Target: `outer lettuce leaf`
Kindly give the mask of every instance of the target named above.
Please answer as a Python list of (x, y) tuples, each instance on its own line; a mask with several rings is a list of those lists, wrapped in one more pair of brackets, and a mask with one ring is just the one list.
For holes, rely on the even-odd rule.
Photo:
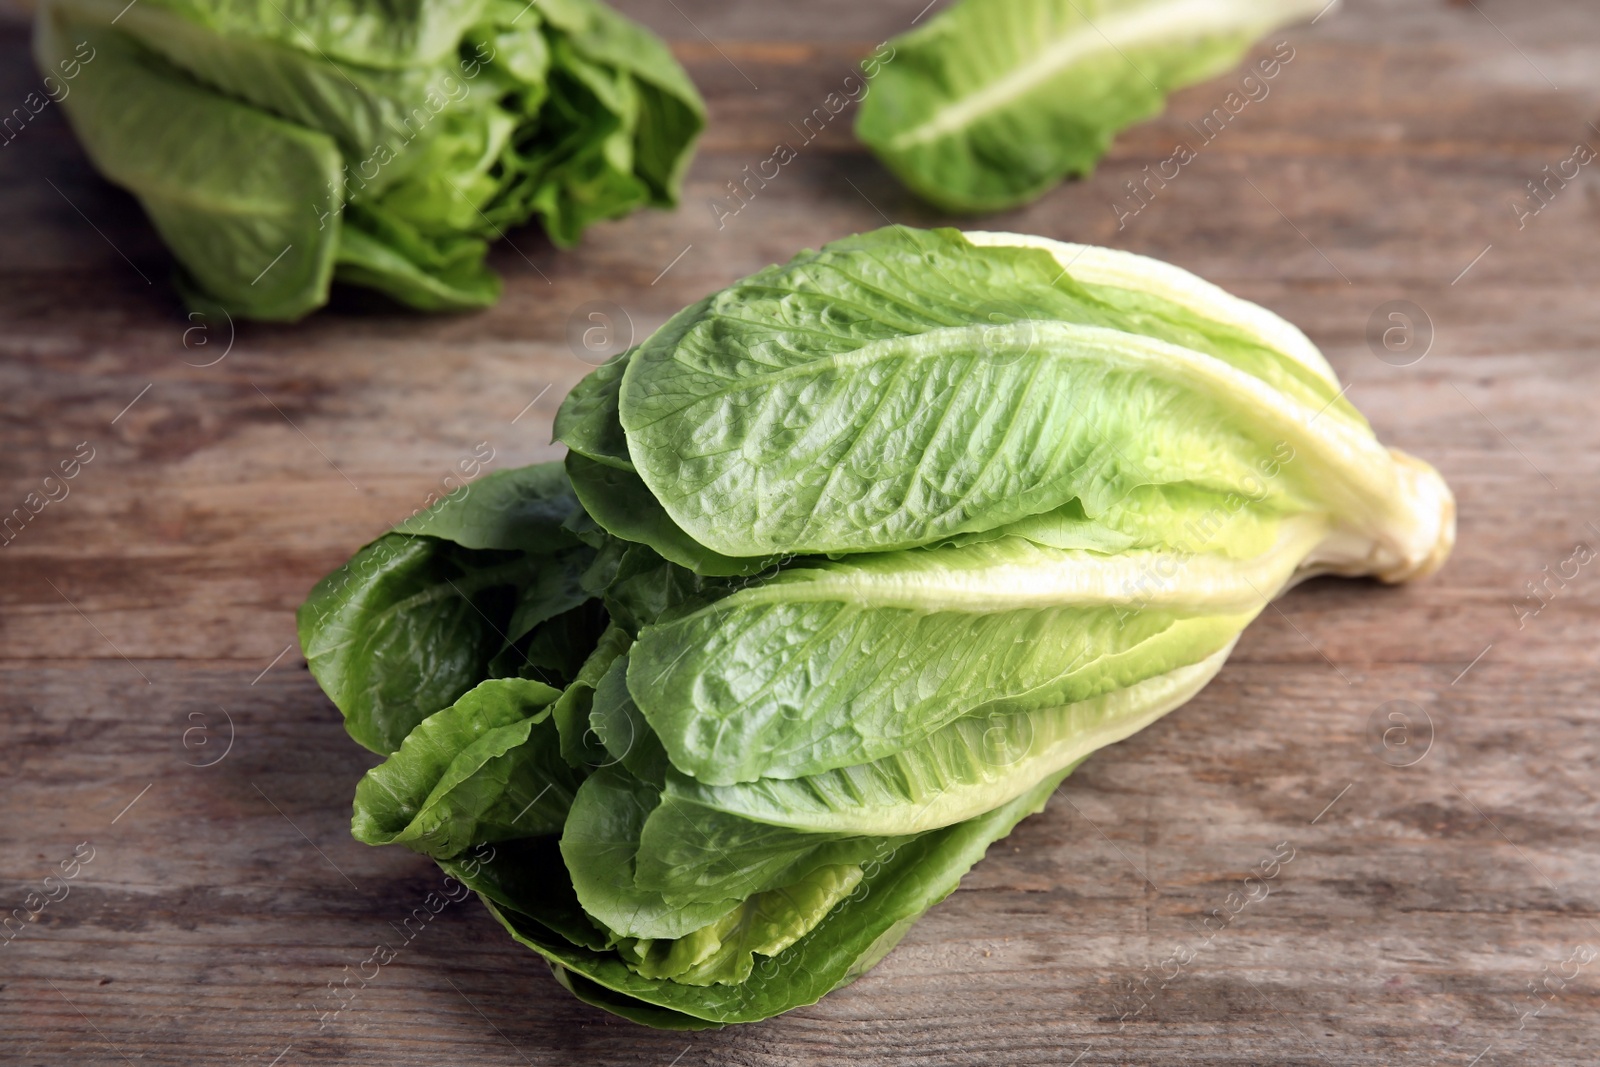
[[(1062, 242), (1038, 236), (986, 231), (965, 231), (966, 241), (981, 247), (1028, 247), (1044, 249), (1081, 284), (1124, 307), (1146, 295), (1179, 307), (1195, 315), (1231, 326), (1268, 348), (1283, 353), (1335, 387), (1339, 381), (1321, 352), (1299, 328), (1263, 307), (1233, 295), (1189, 271), (1163, 261), (1116, 249)], [(1342, 401), (1329, 409), (1365, 425), (1365, 421), (1354, 407)], [(1277, 381), (1263, 364), (1251, 371), (1269, 381)]]
[[(345, 716), (347, 729), (358, 742), (384, 755), (396, 750), (412, 728), (493, 674), (515, 674), (545, 666), (546, 679), (563, 683), (588, 654), (605, 623), (580, 613), (591, 595), (578, 580), (585, 559), (593, 554), (562, 526), (576, 506), (559, 463), (490, 475), (400, 526), (411, 533), (390, 532), (364, 548), (344, 566), (320, 582), (297, 613), (300, 640), (312, 673)], [(577, 653), (562, 647), (573, 641), (590, 643)]]
[(660, 801), (658, 789), (615, 766), (600, 769), (585, 780), (576, 797), (561, 838), (561, 851), (574, 891), (586, 914), (620, 936), (639, 938), (676, 938), (685, 936), (731, 913), (740, 903), (738, 896), (692, 904), (669, 903), (657, 892), (639, 888), (634, 881), (641, 826)]
[(1076, 764), (1101, 747), (1127, 738), (1187, 701), (1217, 675), (1233, 643), (1199, 662), (1074, 704), (1032, 711), (967, 717), (956, 720), (920, 742), (872, 762), (795, 779), (768, 778), (733, 786), (705, 786), (677, 772), (667, 775), (665, 794), (677, 822), (686, 816), (703, 829), (729, 816), (814, 833), (897, 835), (912, 834), (962, 821), (1013, 799), (1042, 778)]
[(705, 576), (733, 576), (755, 574), (771, 567), (768, 559), (727, 557), (702, 545), (677, 525), (635, 472), (595, 461), (577, 452), (570, 452), (566, 461), (566, 468), (574, 489), (587, 513), (615, 537), (647, 545), (670, 562)]
[[(494, 101), (484, 86), (475, 100), (469, 98), (475, 84), (463, 79), (453, 60), (389, 70), (339, 63), (297, 41), (283, 42), (251, 36), (224, 35), (167, 7), (142, 2), (126, 10), (114, 0), (49, 0), (53, 7), (90, 22), (114, 28), (204, 87), (334, 139), (349, 166), (350, 193), (358, 197), (374, 194), (410, 171), (449, 119), (467, 114), (478, 120)], [(435, 113), (444, 113), (446, 122), (434, 123)], [(312, 216), (325, 227), (334, 220)]]
[(585, 511), (615, 537), (648, 545), (669, 561), (705, 576), (750, 575), (767, 567), (767, 560), (728, 557), (704, 547), (677, 525), (636, 474), (618, 416), (618, 401), (622, 376), (635, 349), (631, 349), (607, 361), (578, 383), (561, 405), (554, 422), (554, 439), (568, 446), (567, 471)]
[(214, 30), (218, 35), (262, 39), (358, 65), (382, 69), (398, 69), (435, 62), (450, 55), (464, 30), (481, 16), (484, 0), (233, 0), (145, 0)]
[[(700, 987), (640, 976), (615, 954), (580, 947), (547, 924), (562, 922), (561, 906), (529, 904), (530, 912), (519, 911), (493, 895), (495, 860), (462, 880), (481, 891), (491, 911), (517, 940), (541, 953), (568, 987), (591, 1003), (653, 1025), (688, 1029), (763, 1019), (816, 1001), (835, 988), (848, 983), (887, 954), (921, 914), (955, 890), (962, 875), (980, 858), (992, 842), (1005, 836), (1018, 821), (1042, 807), (1064, 775), (1051, 776), (1027, 794), (980, 817), (906, 841), (884, 862), (870, 866), (857, 889), (796, 943), (755, 968), (749, 979), (737, 985)], [(554, 881), (545, 883), (550, 895), (560, 891)]]
[(560, 757), (558, 737), (547, 707), (559, 697), (557, 691), (535, 681), (507, 679), (482, 682), (452, 705), (419, 723), (390, 758), (367, 773), (357, 787), (352, 835), (371, 845), (398, 843), (436, 858), (451, 858), (478, 844), (560, 832), (581, 779)]
[(739, 595), (681, 620), (643, 630), (629, 660), (629, 688), (678, 769), (709, 785), (729, 785), (762, 777), (794, 778), (890, 756), (963, 716), (1010, 714), (1074, 703), (1198, 662), (1227, 645), (1262, 606), (1199, 616), (1158, 609), (1132, 612), (1113, 606), (1049, 606), (1002, 611), (930, 610), (896, 606), (871, 607), (839, 600), (740, 602)]
[(553, 439), (567, 446), (570, 451), (602, 465), (629, 472), (634, 469), (618, 414), (618, 401), (623, 373), (637, 347), (612, 357), (578, 382), (560, 405), (553, 424)]
[(901, 550), (1003, 525), (1078, 500), (1093, 519), (1141, 485), (1187, 483), (1212, 491), (1259, 496), (1261, 468), (1285, 442), (1301, 459), (1266, 487), (1265, 503), (1282, 508), (1335, 508), (1373, 526), (1392, 516), (1398, 485), (1391, 460), (1359, 420), (1345, 417), (1337, 388), (1301, 361), (1224, 318), (1206, 318), (1156, 293), (1140, 295), (1132, 313), (1124, 291), (1077, 283), (1045, 248), (978, 247), (953, 231), (916, 232), (898, 226), (842, 241), (741, 282), (678, 316), (634, 354), (624, 371), (619, 407), (633, 465), (676, 523), (707, 548), (732, 556)]
[(345, 716), (346, 727), (354, 739), (377, 753), (394, 752), (414, 727), (430, 715), (450, 705), (488, 675), (490, 662), (501, 649), (520, 589), (535, 580), (543, 564), (537, 557), (506, 553), (477, 553), (439, 540), (388, 534), (362, 549), (349, 563), (320, 582), (297, 613), (301, 644), (314, 677)]
[(964, 0), (916, 30), (894, 40), (892, 61), (885, 62), (857, 117), (856, 133), (905, 184), (932, 203), (950, 211), (996, 211), (1026, 203), (1067, 176), (1090, 172), (1119, 130), (1160, 112), (1170, 91), (1211, 77), (1234, 66), (1254, 41), (1277, 27), (1319, 13), (1323, 0)]
[(580, 509), (560, 463), (546, 463), (492, 472), (464, 487), (459, 497), (449, 497), (395, 527), (395, 532), (436, 537), (473, 549), (523, 550), (545, 555), (579, 544), (566, 525)]

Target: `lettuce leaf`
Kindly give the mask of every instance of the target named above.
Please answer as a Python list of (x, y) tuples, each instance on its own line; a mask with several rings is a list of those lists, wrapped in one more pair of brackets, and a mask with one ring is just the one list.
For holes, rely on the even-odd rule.
[[(316, 586), (297, 612), (298, 634), (312, 674), (343, 713), (352, 738), (383, 755), (395, 751), (419, 722), (454, 703), (486, 677), (538, 670), (533, 644), (576, 627), (589, 644), (578, 656), (579, 664), (604, 626), (604, 619), (572, 614), (594, 598), (580, 581), (595, 554), (563, 527), (577, 506), (559, 463), (486, 475), (374, 541)], [(544, 680), (565, 684), (562, 654)]]
[(436, 858), (450, 858), (478, 844), (557, 833), (565, 820), (580, 779), (561, 758), (549, 706), (560, 694), (542, 683), (517, 678), (482, 682), (451, 706), (424, 719), (385, 762), (367, 773), (357, 787), (351, 835), (369, 845), (400, 844)]

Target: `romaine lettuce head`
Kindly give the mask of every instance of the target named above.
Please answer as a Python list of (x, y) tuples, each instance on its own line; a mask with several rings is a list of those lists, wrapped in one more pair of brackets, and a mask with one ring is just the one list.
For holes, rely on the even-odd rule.
[(193, 305), (250, 319), (294, 319), (324, 304), (333, 280), (367, 286), (425, 311), (480, 307), (499, 297), (499, 279), (483, 264), (488, 243), (536, 216), (556, 245), (572, 246), (587, 225), (647, 205), (672, 206), (705, 113), (700, 97), (662, 42), (596, 0), (439, 0), (248, 3), (243, 0), (42, 0), (37, 17), (34, 53), (42, 70), (72, 74), (61, 103), (96, 168), (137, 196), (181, 266), (181, 281)]
[(1313, 344), (1290, 324), (1183, 271), (1138, 256), (1028, 237), (888, 228), (805, 253), (703, 300), (575, 387), (555, 422), (567, 462), (496, 474), (377, 540), (317, 588), (300, 614), (307, 659), (357, 740), (389, 756), (357, 787), (354, 833), (365, 842), (407, 844), (477, 890), (511, 935), (543, 956), (578, 997), (649, 1025), (692, 1028), (759, 1019), (811, 1002), (872, 966), (995, 840), (1032, 811), (1087, 757), (1178, 708), (1218, 673), (1246, 624), (1293, 582), (1326, 573), (1408, 580), (1438, 568), (1454, 540), (1453, 498), (1431, 466), (1380, 446)]
[[(1326, 0), (961, 0), (916, 29), (891, 40), (866, 63), (873, 90), (863, 98), (855, 128), (857, 136), (913, 191), (939, 208), (956, 212), (998, 211), (1027, 203), (1068, 176), (1088, 174), (1122, 129), (1160, 113), (1170, 92), (1218, 75), (1235, 66), (1256, 41), (1281, 26), (1315, 17), (1328, 6)], [(1265, 100), (1271, 81), (1296, 54), (1285, 41), (1240, 80), (1241, 91), (1218, 92), (1219, 108), (1196, 128), (1206, 140), (1219, 135), (1251, 100)]]

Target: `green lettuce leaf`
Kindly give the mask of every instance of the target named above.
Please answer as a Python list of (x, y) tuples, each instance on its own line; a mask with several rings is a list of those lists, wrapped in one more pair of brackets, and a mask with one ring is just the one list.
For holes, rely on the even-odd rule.
[(538, 578), (542, 561), (526, 554), (473, 552), (437, 539), (388, 534), (362, 549), (347, 565), (319, 583), (297, 613), (301, 644), (312, 674), (345, 716), (347, 731), (360, 743), (378, 753), (394, 752), (417, 723), (448, 706), (489, 675), (489, 663), (505, 645), (505, 635), (521, 588)]
[(727, 576), (755, 574), (768, 566), (768, 560), (728, 557), (705, 547), (677, 525), (637, 475), (619, 419), (618, 405), (622, 376), (635, 349), (631, 349), (607, 361), (579, 382), (560, 406), (554, 424), (554, 439), (570, 448), (565, 468), (585, 511), (613, 536), (646, 545), (670, 561), (704, 576)]
[(750, 979), (756, 956), (776, 956), (810, 931), (861, 882), (862, 868), (852, 865), (822, 866), (793, 885), (753, 895), (726, 916), (683, 937), (670, 940), (632, 940), (619, 943), (618, 950), (636, 973), (646, 978), (666, 978), (688, 986), (737, 985)]
[[(436, 537), (473, 549), (524, 550), (546, 555), (579, 544), (565, 526), (580, 509), (560, 463), (546, 463), (514, 469), (490, 472), (422, 512), (397, 525), (394, 532)], [(463, 471), (471, 469), (471, 461), (463, 459)]]
[[(978, 861), (992, 842), (1005, 836), (1023, 818), (1041, 809), (1065, 775), (1054, 775), (1030, 789), (1027, 794), (982, 816), (902, 843), (887, 860), (865, 866), (862, 883), (803, 937), (768, 960), (756, 965), (748, 979), (736, 985), (696, 986), (641, 976), (614, 952), (595, 951), (564, 936), (550, 924), (560, 924), (563, 909), (529, 903), (530, 911), (520, 911), (484, 890), (501, 858), (484, 864), (476, 876), (458, 868), (451, 872), (484, 895), (485, 903), (513, 937), (549, 960), (556, 975), (577, 995), (608, 1010), (658, 1026), (689, 1029), (761, 1020), (813, 1002), (859, 975), (885, 956), (924, 912), (954, 891), (962, 875)], [(543, 887), (551, 896), (560, 892), (555, 880), (544, 880)]]
[(997, 211), (1027, 203), (1067, 176), (1089, 173), (1121, 129), (1159, 113), (1172, 90), (1210, 78), (1234, 66), (1256, 40), (1280, 26), (1318, 14), (1324, 0), (963, 0), (918, 29), (896, 39), (857, 115), (856, 133), (910, 189), (942, 209), (965, 212)]
[(396, 752), (366, 774), (356, 788), (352, 835), (370, 845), (398, 843), (436, 858), (449, 858), (480, 844), (560, 832), (581, 777), (560, 756), (559, 740), (548, 710), (559, 692), (538, 682), (516, 679), (484, 681), (447, 708), (430, 716), (411, 731)]
[(209, 92), (124, 35), (80, 19), (74, 10), (44, 5), (36, 21), (36, 51), (40, 65), (49, 71), (70, 60), (81, 43), (93, 51), (62, 103), (75, 132), (98, 170), (139, 197), (156, 229), (193, 278), (236, 315), (264, 319), (293, 319), (326, 301), (337, 247), (337, 227), (319, 225), (319, 218), (336, 217), (344, 198), (340, 151), (331, 137)]
[(320, 581), (297, 613), (299, 636), (311, 672), (344, 715), (348, 731), (361, 744), (384, 755), (395, 751), (418, 722), (451, 705), (486, 677), (544, 672), (544, 680), (564, 684), (582, 663), (605, 626), (604, 611), (584, 608), (592, 599), (581, 580), (594, 553), (564, 527), (577, 506), (559, 463), (488, 475), (453, 491), (447, 498), (362, 549), (347, 564)]
[[(1121, 586), (1139, 571), (1097, 567), (1077, 553), (1053, 551), (1012, 539), (960, 549), (938, 549), (928, 554), (952, 560), (945, 572), (936, 558), (919, 576), (890, 556), (877, 566), (792, 571), (675, 621), (643, 629), (630, 657), (628, 686), (678, 769), (709, 785), (730, 785), (763, 777), (799, 777), (890, 756), (964, 715), (1004, 715), (1076, 703), (1204, 659), (1226, 646), (1288, 576), (1284, 573), (1257, 595), (1239, 580), (1216, 610), (1157, 603), (1131, 611), (1142, 592)], [(984, 582), (1000, 579), (1018, 557), (1033, 563), (1054, 555), (1054, 575), (1038, 575), (1039, 594), (1007, 609), (977, 598)], [(1073, 588), (1087, 570), (1104, 582), (1098, 591)]]
[[(962, 821), (1009, 801), (1042, 778), (1076, 764), (1101, 747), (1127, 738), (1187, 701), (1217, 675), (1233, 643), (1200, 662), (1075, 703), (1051, 708), (959, 718), (921, 741), (872, 762), (793, 779), (771, 778), (730, 786), (706, 786), (678, 772), (668, 773), (663, 793), (677, 820), (686, 817), (704, 828), (730, 816), (811, 833), (874, 835), (908, 835)], [(696, 840), (673, 832), (654, 837), (647, 831), (650, 840)]]
[(553, 708), (552, 716), (558, 730), (562, 755), (571, 766), (578, 767), (606, 762), (606, 751), (591, 727), (591, 713), (596, 688), (616, 660), (625, 653), (632, 642), (631, 636), (621, 627), (611, 624), (601, 636), (592, 652), (580, 667), (573, 681), (563, 691)]
[(464, 29), (480, 18), (485, 0), (272, 0), (266, 3), (241, 3), (236, 0), (144, 0), (149, 5), (168, 9), (223, 36), (257, 38), (365, 67), (398, 70), (443, 59), (453, 51)]
[[(1400, 493), (1393, 463), (1328, 379), (1238, 318), (1231, 304), (1205, 316), (1155, 290), (1133, 297), (1113, 286), (1079, 283), (1051, 248), (975, 244), (954, 231), (915, 232), (896, 226), (842, 241), (736, 284), (676, 318), (632, 355), (624, 372), (618, 407), (633, 465), (673, 520), (697, 542), (728, 557), (897, 550), (932, 544), (1054, 510), (1076, 499), (1093, 519), (1143, 485), (1189, 484), (1222, 495), (1239, 494), (1281, 509), (1337, 509), (1376, 531), (1392, 520)], [(1300, 458), (1264, 484), (1260, 473), (1286, 447)]]
[(685, 936), (731, 913), (740, 903), (738, 896), (695, 903), (668, 903), (660, 893), (639, 888), (634, 881), (641, 826), (660, 801), (659, 790), (616, 765), (595, 771), (579, 788), (561, 838), (561, 853), (577, 897), (586, 915), (620, 936), (639, 938), (675, 938)]

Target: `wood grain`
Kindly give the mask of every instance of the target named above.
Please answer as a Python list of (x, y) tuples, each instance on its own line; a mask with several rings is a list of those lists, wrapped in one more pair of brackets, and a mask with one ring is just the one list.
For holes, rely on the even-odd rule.
[[(471, 901), (445, 909), (336, 1017), (327, 992), (427, 894), (438, 875), (410, 853), (361, 847), (346, 832), (352, 787), (372, 758), (348, 740), (293, 645), (292, 610), (318, 576), (414, 507), (481, 440), (505, 467), (552, 457), (550, 417), (586, 367), (564, 340), (573, 310), (594, 299), (622, 305), (641, 337), (685, 303), (798, 249), (883, 223), (942, 224), (854, 145), (843, 115), (720, 229), (710, 204), (842, 82), (854, 59), (910, 23), (923, 3), (637, 1), (619, 5), (668, 36), (708, 98), (712, 119), (681, 210), (600, 226), (568, 254), (526, 229), (492, 254), (507, 283), (502, 303), (477, 316), (420, 318), (351, 294), (300, 325), (194, 333), (168, 287), (169, 262), (133, 200), (95, 178), (56, 109), (45, 109), (0, 156), (0, 514), (85, 441), (95, 458), (0, 554), (0, 906), (16, 907), (84, 841), (95, 850), (69, 889), (0, 952), (0, 1061), (21, 1064), (824, 1064), (1560, 1065), (1595, 1062), (1600, 960), (1554, 988), (1538, 1016), (1528, 990), (1600, 938), (1596, 565), (1520, 626), (1513, 605), (1578, 543), (1600, 544), (1599, 181), (1588, 172), (1520, 231), (1509, 204), (1580, 141), (1600, 145), (1600, 36), (1585, 4), (1358, 0), (1285, 35), (1297, 52), (1271, 89), (1119, 231), (1114, 202), (1232, 88), (1233, 75), (1180, 93), (1164, 116), (1127, 133), (1095, 175), (982, 225), (1121, 246), (1177, 262), (1290, 317), (1321, 344), (1384, 440), (1434, 461), (1460, 498), (1460, 548), (1441, 576), (1403, 590), (1323, 580), (1295, 591), (1251, 628), (1220, 678), (1180, 712), (1096, 758), (966, 879), (879, 968), (821, 1004), (764, 1024), (690, 1036), (652, 1033), (576, 1004)], [(1380, 362), (1365, 338), (1375, 308), (1412, 300), (1434, 324), (1429, 355), (1407, 368)], [(1426, 711), (1436, 735), (1425, 759), (1401, 769), (1375, 758), (1372, 716), (1399, 699)], [(0, 13), (0, 112), (34, 88), (24, 11)], [(1284, 841), (1295, 858), (1215, 937), (1200, 925)]]

